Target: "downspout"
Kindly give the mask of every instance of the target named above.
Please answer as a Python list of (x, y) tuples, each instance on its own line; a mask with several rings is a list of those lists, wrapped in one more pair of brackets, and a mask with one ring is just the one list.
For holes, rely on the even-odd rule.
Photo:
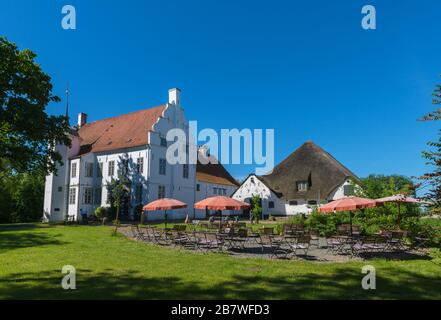
[(77, 199), (78, 203), (77, 208), (77, 212), (76, 221), (78, 221), (80, 210), (81, 192), (81, 157), (79, 158), (78, 173), (78, 195)]

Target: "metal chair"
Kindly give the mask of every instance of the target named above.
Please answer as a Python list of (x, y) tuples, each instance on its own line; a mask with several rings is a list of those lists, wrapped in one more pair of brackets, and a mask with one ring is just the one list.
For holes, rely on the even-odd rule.
[(262, 252), (263, 254), (265, 249), (269, 249), (270, 253), (270, 258), (276, 257), (279, 258), (287, 258), (289, 251), (281, 247), (282, 241), (275, 238), (270, 234), (269, 234), (264, 233), (260, 234), (260, 239), (259, 244), (260, 244), (262, 248)]

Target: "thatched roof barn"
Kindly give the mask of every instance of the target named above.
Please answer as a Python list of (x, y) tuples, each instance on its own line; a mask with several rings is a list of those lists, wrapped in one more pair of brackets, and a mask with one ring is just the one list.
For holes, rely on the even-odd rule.
[[(291, 199), (298, 199), (300, 198), (313, 199), (320, 195), (320, 198), (326, 198), (339, 186), (343, 184), (348, 178), (358, 178), (353, 173), (336, 159), (329, 153), (311, 141), (307, 141), (279, 164), (276, 166), (271, 174), (259, 177), (266, 185), (277, 193), (281, 193), (284, 198)], [(306, 189), (302, 184), (307, 183)]]
[(274, 168), (270, 174), (262, 176), (249, 175), (232, 196), (239, 200), (246, 201), (255, 195), (259, 195), (263, 202), (263, 208), (264, 214), (293, 214), (310, 212), (314, 205), (339, 198), (352, 192), (358, 180), (355, 174), (338, 161), (329, 153), (311, 141), (307, 141)]

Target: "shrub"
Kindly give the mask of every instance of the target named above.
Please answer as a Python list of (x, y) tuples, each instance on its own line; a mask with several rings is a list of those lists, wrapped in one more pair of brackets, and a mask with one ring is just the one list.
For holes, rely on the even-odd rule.
[(317, 212), (318, 211), (313, 211), (308, 217), (305, 222), (305, 227), (309, 230), (314, 230), (318, 231), (321, 236), (329, 236), (333, 234), (337, 231), (337, 224), (339, 220), (334, 213), (330, 214), (326, 214)]
[(105, 207), (99, 207), (95, 209), (95, 216), (100, 220), (102, 220), (106, 215), (106, 211), (107, 211)]
[(289, 218), (287, 223), (292, 224), (301, 225), (305, 225), (305, 223), (306, 219), (304, 215), (299, 214), (289, 217)]
[(261, 199), (258, 195), (254, 195), (251, 200), (252, 208), (252, 212), (254, 220), (258, 223), (259, 219), (260, 219), (262, 214)]

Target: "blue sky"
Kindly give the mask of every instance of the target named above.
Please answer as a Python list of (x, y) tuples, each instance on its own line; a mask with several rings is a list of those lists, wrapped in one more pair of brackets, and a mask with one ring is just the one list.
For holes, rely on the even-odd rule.
[[(182, 101), (189, 120), (198, 120), (200, 128), (275, 128), (276, 164), (282, 160), (305, 141), (311, 139), (328, 151), (359, 176), (363, 177), (371, 173), (418, 175), (424, 172), (425, 164), (420, 155), (427, 141), (436, 137), (438, 124), (416, 122), (417, 118), (433, 109), (430, 96), (435, 84), (441, 81), (440, 1), (436, 0), (415, 1), (359, 1), (355, 0), (335, 1), (214, 1), (210, 0), (190, 1), (38, 1), (2, 0), (0, 14), (0, 33), (18, 44), (20, 48), (30, 48), (38, 54), (38, 61), (52, 77), (56, 94), (63, 97), (66, 81), (70, 83), (71, 114), (74, 118), (79, 111), (87, 112), (91, 121), (165, 103), (169, 87), (179, 87), (183, 90)], [(377, 12), (377, 29), (368, 31), (361, 29), (361, 7), (366, 4), (375, 5)], [(63, 30), (60, 23), (62, 18), (61, 9), (64, 4), (73, 4), (77, 12), (77, 30)], [(239, 179), (254, 170), (252, 166), (230, 166), (229, 170)], [(64, 113), (64, 103), (49, 106), (49, 113)]]

